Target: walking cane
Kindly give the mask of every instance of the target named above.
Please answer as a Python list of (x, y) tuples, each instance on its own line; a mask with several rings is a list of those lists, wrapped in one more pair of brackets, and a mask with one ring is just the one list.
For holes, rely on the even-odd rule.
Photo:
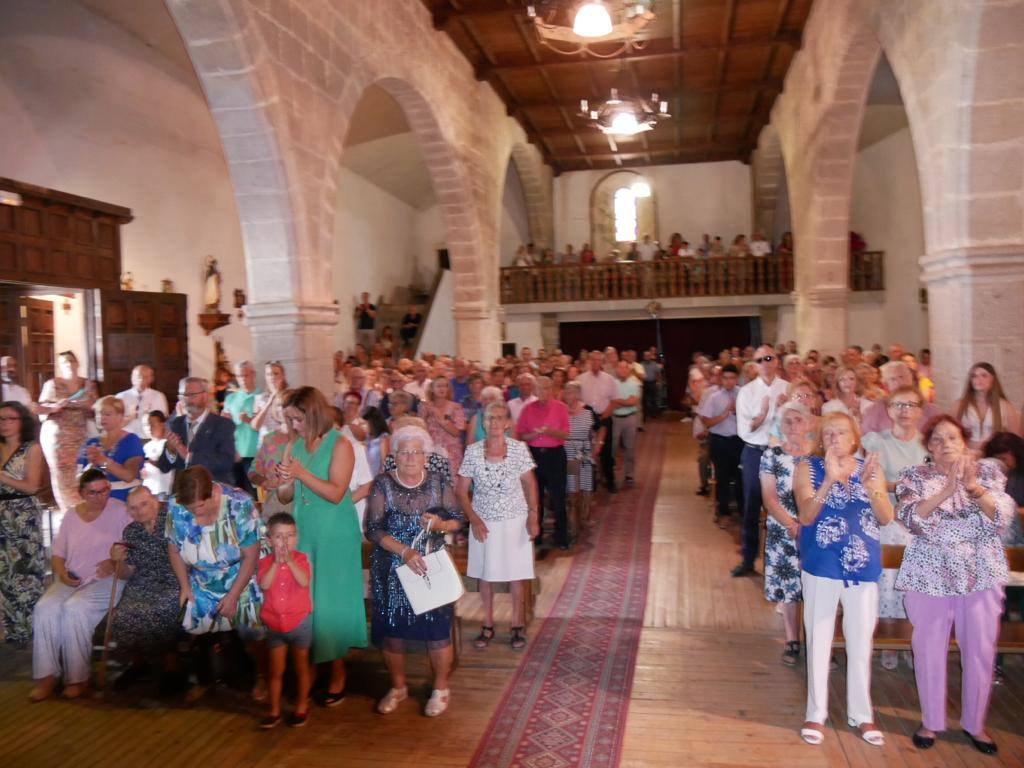
[(108, 663), (110, 643), (112, 634), (113, 620), (115, 608), (116, 590), (118, 578), (118, 572), (116, 564), (112, 580), (112, 587), (108, 605), (107, 620), (104, 636), (103, 647), (100, 666), (97, 672), (97, 688), (100, 692), (105, 688)]

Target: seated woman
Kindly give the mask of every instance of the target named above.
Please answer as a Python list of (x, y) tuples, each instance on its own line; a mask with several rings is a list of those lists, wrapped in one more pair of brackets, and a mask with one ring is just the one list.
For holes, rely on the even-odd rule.
[[(114, 564), (109, 558), (110, 546), (120, 539), (125, 526), (131, 521), (122, 502), (111, 498), (111, 485), (102, 471), (88, 468), (79, 478), (78, 491), (83, 501), (66, 512), (52, 547), (52, 566), (54, 581), (37, 603), (33, 615), (33, 678), (38, 682), (30, 695), (31, 701), (40, 701), (49, 697), (56, 688), (63, 671), (64, 697), (78, 698), (88, 689), (92, 637), (96, 627), (106, 614), (111, 596)], [(117, 582), (115, 601), (123, 588), (123, 582)]]
[(893, 510), (879, 462), (874, 454), (865, 462), (855, 458), (861, 442), (856, 421), (847, 413), (834, 413), (823, 416), (816, 455), (796, 465), (794, 493), (799, 512), (804, 622), (807, 641), (808, 686), (806, 719), (800, 733), (805, 742), (816, 745), (824, 741), (824, 724), (828, 716), (828, 680), (837, 609), (842, 604), (847, 656), (847, 720), (870, 745), (883, 746), (884, 737), (874, 724), (870, 687), (872, 640), (878, 613), (878, 583), (881, 573), (880, 526), (893, 521)]
[(443, 535), (460, 529), (462, 520), (451, 484), (445, 483), (439, 474), (427, 471), (427, 457), (432, 447), (431, 436), (421, 427), (411, 425), (397, 429), (392, 438), (393, 454), (397, 459), (397, 470), (379, 475), (374, 482), (367, 509), (366, 536), (374, 545), (370, 567), (373, 602), (372, 633), (374, 643), (381, 648), (391, 681), (391, 688), (376, 708), (382, 714), (391, 714), (408, 696), (404, 661), (407, 641), (426, 642), (434, 675), (433, 691), (424, 711), (428, 717), (438, 716), (447, 709), (449, 699), (448, 678), (452, 664), (451, 629), (453, 604), (418, 615), (414, 613), (395, 571), (396, 567), (406, 563), (417, 575), (425, 572), (424, 552), (411, 546), (422, 529), (431, 531), (420, 546), (432, 550), (443, 545)]
[(104, 471), (111, 484), (111, 497), (125, 503), (129, 491), (140, 484), (140, 476), (145, 454), (141, 439), (136, 435), (123, 429), (125, 421), (125, 407), (123, 401), (116, 397), (108, 395), (97, 400), (94, 407), (97, 424), (102, 436), (87, 439), (78, 460), (79, 470), (91, 466)]
[(166, 510), (147, 487), (137, 487), (128, 494), (127, 510), (132, 520), (123, 531), (122, 542), (115, 543), (110, 550), (110, 559), (118, 565), (118, 575), (126, 584), (113, 620), (112, 635), (119, 653), (125, 653), (130, 659), (131, 665), (117, 680), (117, 687), (126, 687), (144, 674), (147, 660), (163, 656), (167, 672), (176, 668), (175, 640), (181, 628), (178, 622), (179, 606), (179, 584), (171, 567), (165, 535)]
[(196, 656), (198, 685), (189, 693), (190, 700), (201, 696), (205, 686), (212, 682), (207, 650), (215, 643), (218, 633), (258, 626), (262, 595), (254, 578), (259, 552), (259, 520), (250, 497), (241, 490), (215, 482), (208, 469), (194, 465), (181, 472), (175, 481), (173, 501), (168, 504), (166, 534), (169, 559), (179, 586), (179, 606), (185, 608), (181, 627), (193, 635), (207, 635), (199, 645)]

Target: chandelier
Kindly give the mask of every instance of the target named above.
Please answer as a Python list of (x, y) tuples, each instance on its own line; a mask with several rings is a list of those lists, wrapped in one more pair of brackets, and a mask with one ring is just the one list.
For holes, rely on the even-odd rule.
[[(540, 0), (527, 6), (528, 16), (532, 19), (540, 42), (558, 53), (572, 55), (584, 52), (598, 58), (612, 58), (628, 51), (638, 51), (646, 47), (646, 42), (636, 39), (640, 32), (655, 19), (652, 0)], [(614, 51), (595, 52), (590, 46), (604, 43), (621, 43)], [(572, 27), (556, 23), (560, 18), (572, 20)]]
[(577, 116), (587, 119), (604, 133), (615, 136), (633, 136), (652, 129), (660, 119), (669, 118), (668, 101), (659, 99), (658, 93), (652, 93), (650, 99), (620, 97), (618, 88), (612, 88), (610, 98), (600, 105), (593, 105), (585, 98), (580, 100), (580, 111)]

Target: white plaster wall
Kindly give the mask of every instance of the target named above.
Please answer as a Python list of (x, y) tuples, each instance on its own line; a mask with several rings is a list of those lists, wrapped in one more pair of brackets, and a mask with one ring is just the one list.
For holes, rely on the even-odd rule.
[[(502, 214), (499, 243), (501, 266), (509, 266), (513, 264), (516, 251), (522, 245), (532, 241), (529, 229), (529, 218), (525, 195), (519, 174), (514, 163), (510, 162), (505, 176), (502, 203)], [(553, 246), (558, 252), (563, 247), (563, 243), (556, 242)]]
[(454, 355), (456, 351), (456, 323), (453, 311), (455, 295), (455, 279), (451, 270), (444, 270), (431, 309), (425, 320), (420, 343), (420, 350), (441, 355)]
[(505, 322), (505, 332), (504, 341), (517, 344), (518, 349), (527, 346), (536, 349), (544, 346), (543, 339), (543, 327), (541, 318), (539, 314), (534, 316), (525, 317), (507, 318)]
[[(122, 228), (123, 269), (133, 273), (136, 289), (159, 291), (161, 278), (172, 278), (176, 291), (188, 294), (190, 369), (195, 374), (212, 374), (214, 346), (198, 325), (204, 260), (208, 254), (217, 258), (224, 278), (222, 311), (228, 312), (233, 290), (247, 285), (238, 215), (219, 139), (203, 94), (192, 72), (181, 68), (137, 38), (69, 0), (0, 0), (0, 114), (3, 124), (0, 146), (0, 175), (132, 208), (135, 220)], [(217, 332), (231, 361), (250, 357), (250, 336), (243, 323), (234, 316), (230, 325)]]
[[(695, 246), (703, 233), (720, 236), (728, 243), (738, 233), (750, 234), (752, 212), (750, 167), (741, 162), (722, 162), (653, 166), (637, 169), (651, 185), (655, 196), (657, 215), (657, 238), (667, 244), (672, 232), (679, 232)], [(560, 248), (569, 241), (577, 247), (591, 239), (590, 198), (592, 189), (609, 171), (570, 171), (554, 179), (555, 220), (556, 242)]]
[(885, 299), (877, 311), (868, 311), (866, 306), (851, 301), (849, 315), (849, 342), (865, 345), (876, 341), (886, 346), (896, 341), (913, 350), (929, 346), (927, 315), (922, 309), (919, 299), (920, 275), (919, 259), (924, 252), (924, 239), (921, 195), (917, 167), (909, 128), (904, 128), (858, 152), (851, 207), (851, 228), (864, 237), (870, 250), (885, 250)]
[(437, 251), (446, 247), (446, 234), (441, 211), (437, 204), (418, 212), (416, 223), (416, 266), (417, 284), (429, 290), (437, 273), (439, 266)]

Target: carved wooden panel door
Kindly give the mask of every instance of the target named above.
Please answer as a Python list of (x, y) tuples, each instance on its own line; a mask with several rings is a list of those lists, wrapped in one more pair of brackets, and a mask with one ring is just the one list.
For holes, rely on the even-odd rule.
[(103, 373), (103, 393), (112, 394), (131, 387), (130, 376), (133, 367), (140, 364), (151, 365), (155, 374), (153, 387), (166, 395), (170, 404), (176, 403), (178, 380), (188, 374), (188, 348), (186, 314), (187, 302), (185, 295), (170, 293), (98, 290), (100, 310), (99, 337), (97, 341), (97, 354)]
[[(21, 317), (25, 333), (24, 355), (22, 380), (24, 385), (32, 393), (33, 398), (37, 398), (44, 382), (53, 377), (55, 372), (54, 323), (54, 305), (52, 301), (23, 296), (21, 300)], [(86, 371), (85, 361), (81, 362)]]

